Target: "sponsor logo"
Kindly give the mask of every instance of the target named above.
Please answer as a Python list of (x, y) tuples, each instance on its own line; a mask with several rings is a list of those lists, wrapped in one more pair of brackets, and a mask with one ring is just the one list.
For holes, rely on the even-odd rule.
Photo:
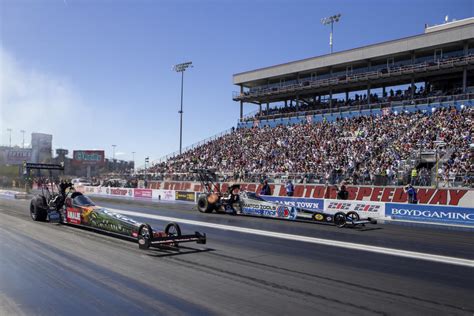
[(265, 204), (258, 204), (244, 203), (243, 206), (247, 208), (257, 209), (264, 210), (277, 210), (277, 206), (273, 205)]
[(187, 201), (194, 202), (195, 200), (195, 192), (181, 191), (176, 191), (176, 200)]
[(88, 193), (94, 193), (94, 187), (85, 187), (85, 192)]
[(351, 206), (351, 203), (335, 202), (330, 202), (328, 205), (327, 209), (340, 210), (350, 210)]
[(318, 221), (322, 221), (324, 218), (325, 217), (321, 214), (315, 214), (314, 217), (314, 219)]
[(168, 200), (172, 200), (174, 198), (173, 191), (169, 190), (164, 190), (163, 193), (164, 194), (164, 198), (162, 199)]
[(277, 214), (276, 210), (257, 209), (253, 208), (245, 207), (243, 209), (243, 213), (249, 215), (259, 216), (270, 217), (277, 217), (278, 214)]
[(68, 223), (77, 224), (81, 224), (81, 216), (80, 212), (71, 210), (67, 210), (67, 221)]
[(433, 210), (426, 210), (406, 209), (402, 209), (392, 208), (391, 214), (397, 216), (418, 217), (435, 219), (442, 220), (455, 220), (470, 221), (474, 221), (474, 213), (460, 212), (439, 211)]
[(277, 208), (277, 215), (278, 217), (282, 217), (286, 218), (289, 217), (290, 213), (289, 209), (288, 208), (284, 206), (281, 206)]
[(377, 211), (381, 210), (381, 205), (380, 205), (357, 203), (354, 207), (353, 210), (357, 212), (361, 211), (362, 212), (379, 212)]
[(152, 198), (152, 190), (150, 189), (134, 189), (134, 195), (135, 197), (148, 198)]
[(325, 202), (326, 208), (325, 206), (325, 211), (330, 213), (330, 214), (341, 211), (346, 213), (350, 211), (353, 211), (359, 214), (360, 216), (365, 217), (369, 216), (372, 217), (380, 217), (385, 215), (385, 205), (382, 203), (373, 202), (353, 201), (344, 201), (330, 200), (326, 200)]
[(122, 195), (120, 196), (130, 195), (131, 197), (132, 193), (132, 190), (117, 188), (111, 188), (110, 190), (110, 194), (115, 195)]

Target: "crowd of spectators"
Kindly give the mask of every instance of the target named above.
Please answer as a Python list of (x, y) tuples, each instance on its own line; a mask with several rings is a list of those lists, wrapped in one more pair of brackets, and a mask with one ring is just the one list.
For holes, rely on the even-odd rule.
[[(191, 168), (211, 168), (232, 180), (241, 181), (257, 181), (271, 174), (303, 174), (304, 181), (324, 183), (338, 183), (344, 180), (356, 184), (373, 184), (377, 177), (382, 177), (387, 184), (403, 184), (398, 182), (403, 175), (403, 163), (417, 150), (435, 150), (436, 144), (443, 140), (450, 149), (450, 157), (442, 157), (438, 172), (441, 180), (461, 177), (466, 184), (472, 183), (473, 168), (470, 159), (473, 130), (474, 108), (466, 108), (460, 111), (453, 108), (442, 108), (432, 112), (403, 113), (339, 119), (334, 122), (302, 123), (300, 124), (237, 130), (154, 166), (149, 171), (162, 176), (173, 175), (175, 180), (189, 179)], [(420, 169), (417, 177), (418, 185), (427, 184), (431, 179), (431, 169)]]
[[(383, 104), (388, 104), (392, 102), (400, 101), (413, 100), (413, 104), (418, 104), (429, 98), (440, 98), (448, 94), (457, 94), (461, 91), (454, 91), (444, 92), (440, 90), (436, 90), (430, 92), (421, 85), (418, 89), (415, 85), (415, 90), (413, 94), (410, 87), (404, 90), (399, 89), (395, 90), (391, 89), (380, 96), (376, 93), (370, 94), (368, 100), (367, 94), (355, 94), (354, 97), (346, 100), (342, 99), (333, 99), (330, 107), (329, 100), (318, 100), (308, 103), (302, 103), (297, 106), (296, 102), (278, 107), (264, 109), (252, 116), (247, 117), (242, 121), (249, 121), (265, 119), (270, 119), (300, 115), (305, 115), (328, 111), (336, 112), (340, 110), (348, 111), (352, 108), (356, 110), (361, 106), (365, 106), (369, 103), (372, 108), (376, 108)], [(434, 102), (436, 100), (430, 100)]]

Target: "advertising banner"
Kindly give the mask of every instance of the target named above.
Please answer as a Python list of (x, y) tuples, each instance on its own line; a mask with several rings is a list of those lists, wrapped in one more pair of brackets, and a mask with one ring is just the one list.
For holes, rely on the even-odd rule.
[(267, 201), (295, 207), (302, 208), (310, 210), (323, 211), (324, 205), (324, 199), (297, 198), (293, 197), (284, 197), (264, 196), (260, 196)]
[[(465, 188), (417, 188), (418, 199), (420, 204), (457, 206), (472, 207), (474, 204), (474, 190)], [(408, 197), (403, 187), (365, 186), (349, 186), (346, 187), (349, 194), (348, 200), (394, 203), (408, 203)], [(317, 199), (336, 199), (338, 189), (334, 186), (328, 186), (316, 184), (294, 184), (294, 197)], [(199, 182), (182, 181), (149, 181), (150, 188), (155, 189), (175, 190), (201, 192), (204, 191)], [(274, 183), (270, 184), (272, 188), (273, 196), (286, 197), (286, 190), (283, 184)], [(239, 183), (242, 190), (259, 193), (261, 186), (259, 183)], [(222, 191), (226, 191), (229, 186), (229, 182), (217, 183)]]
[(107, 194), (115, 196), (129, 197), (133, 197), (133, 189), (131, 188), (115, 188), (107, 187), (106, 190)]
[(103, 165), (105, 161), (105, 154), (103, 150), (74, 150), (73, 153), (73, 157), (72, 164), (77, 166), (80, 165)]
[(441, 206), (434, 206), (415, 204), (404, 204), (386, 203), (386, 215), (393, 219), (418, 221), (423, 222), (429, 222), (451, 224), (458, 224), (474, 226), (474, 208)]
[(337, 212), (342, 212), (346, 213), (352, 211), (358, 213), (361, 218), (369, 218), (367, 217), (376, 218), (381, 218), (385, 217), (385, 203), (365, 201), (355, 201), (341, 200), (337, 200), (326, 199), (324, 202), (324, 212), (331, 214), (335, 214)]
[(153, 199), (159, 200), (170, 201), (174, 201), (175, 199), (175, 191), (171, 190), (151, 190), (153, 191), (152, 196)]
[(143, 189), (137, 188), (133, 190), (134, 197), (139, 198), (152, 198), (152, 189)]
[(175, 194), (175, 199), (180, 201), (184, 201), (195, 202), (195, 192), (183, 191), (176, 191)]
[(84, 186), (83, 189), (83, 193), (86, 194), (96, 194), (97, 192), (96, 187), (92, 186)]

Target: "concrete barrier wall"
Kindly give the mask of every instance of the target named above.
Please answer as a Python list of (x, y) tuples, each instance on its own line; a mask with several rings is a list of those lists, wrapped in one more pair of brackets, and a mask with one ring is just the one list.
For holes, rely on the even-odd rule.
[[(364, 200), (346, 200), (324, 199), (299, 197), (273, 196), (261, 196), (266, 200), (286, 205), (298, 207), (313, 210), (323, 211), (330, 214), (342, 211), (343, 212), (355, 211), (359, 214), (361, 218), (375, 218), (387, 220), (411, 221), (423, 223), (435, 223), (449, 225), (461, 225), (474, 227), (474, 207), (457, 206), (439, 205), (377, 202)], [(107, 187), (77, 186), (77, 190), (89, 195), (106, 196), (113, 198), (126, 198), (156, 201), (180, 201), (195, 202), (198, 195), (198, 192), (180, 190), (150, 189), (116, 188)]]

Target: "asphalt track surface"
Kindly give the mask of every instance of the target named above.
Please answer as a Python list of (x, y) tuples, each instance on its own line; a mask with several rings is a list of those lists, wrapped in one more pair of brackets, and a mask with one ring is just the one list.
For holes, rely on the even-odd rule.
[[(109, 201), (95, 199), (100, 205), (118, 210), (138, 213), (137, 220), (145, 221), (160, 229), (167, 223), (150, 217), (163, 216), (185, 221), (195, 221), (210, 225), (235, 227), (245, 232), (180, 223), (183, 233), (196, 231), (206, 232), (208, 239), (206, 246), (193, 243), (184, 244), (179, 248), (140, 250), (135, 243), (64, 225), (33, 222), (28, 215), (28, 201), (16, 200), (0, 200), (0, 315), (91, 315), (104, 314), (129, 315), (139, 313), (165, 315), (318, 315), (365, 315), (378, 314), (405, 315), (474, 314), (474, 267), (474, 242), (473, 231), (461, 231), (442, 229), (435, 227), (413, 227), (394, 225), (367, 226), (363, 229), (339, 229), (333, 226), (225, 215), (197, 213), (189, 204), (153, 204), (131, 201)], [(315, 238), (338, 242), (347, 242), (420, 253), (420, 259), (392, 255), (306, 242), (304, 238)], [(423, 259), (423, 253), (464, 259), (464, 265), (437, 262)], [(295, 240), (246, 233), (244, 228), (298, 236)]]

